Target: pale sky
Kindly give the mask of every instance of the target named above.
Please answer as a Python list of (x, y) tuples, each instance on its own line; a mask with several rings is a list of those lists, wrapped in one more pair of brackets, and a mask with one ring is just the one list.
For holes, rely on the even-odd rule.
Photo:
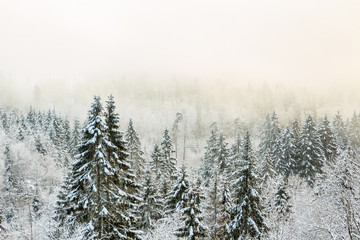
[(36, 82), (51, 79), (58, 79), (70, 81), (104, 75), (123, 75), (140, 72), (152, 75), (184, 76), (202, 78), (223, 78), (229, 81), (310, 82), (319, 81), (360, 81), (360, 0), (219, 0), (151, 0), (0, 0), (0, 75), (10, 78)]

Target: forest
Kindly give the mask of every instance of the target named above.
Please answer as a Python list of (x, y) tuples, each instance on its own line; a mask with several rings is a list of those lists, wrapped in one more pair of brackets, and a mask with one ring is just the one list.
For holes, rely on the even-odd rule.
[[(85, 119), (67, 117), (53, 109), (41, 111), (31, 107), (25, 111), (10, 107), (2, 107), (0, 111), (0, 183), (1, 195), (0, 236), (4, 239), (174, 239), (360, 239), (359, 165), (360, 135), (360, 115), (356, 112), (349, 118), (344, 118), (339, 111), (334, 117), (307, 115), (303, 120), (294, 118), (280, 121), (276, 112), (268, 112), (265, 118), (250, 122), (240, 121), (239, 117), (230, 124), (220, 124), (214, 121), (203, 127), (207, 132), (205, 136), (187, 133), (184, 113), (175, 111), (172, 126), (163, 126), (162, 137), (151, 142), (143, 141), (136, 119), (128, 119), (127, 125), (120, 125), (121, 105), (116, 103), (111, 94), (104, 101), (98, 96), (94, 97)], [(201, 143), (194, 146), (194, 140)]]

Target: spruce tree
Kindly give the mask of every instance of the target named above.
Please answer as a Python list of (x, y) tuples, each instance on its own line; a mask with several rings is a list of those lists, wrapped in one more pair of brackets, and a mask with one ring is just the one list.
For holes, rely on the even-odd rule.
[(76, 155), (77, 153), (77, 147), (81, 140), (81, 130), (80, 121), (76, 119), (75, 118), (73, 125), (73, 129), (71, 135), (69, 151), (72, 155)]
[(141, 218), (140, 227), (140, 228), (145, 230), (146, 231), (154, 227), (155, 221), (161, 218), (162, 216), (162, 212), (163, 206), (161, 197), (158, 194), (158, 192), (152, 181), (150, 172), (146, 172), (146, 174), (142, 187), (141, 199), (141, 203), (139, 205), (139, 213)]
[(99, 239), (106, 238), (110, 239), (135, 238), (137, 234), (134, 230), (134, 218), (130, 209), (137, 209), (134, 203), (136, 199), (133, 195), (134, 189), (133, 176), (130, 171), (131, 166), (127, 163), (125, 158), (127, 155), (118, 125), (119, 120), (117, 115), (114, 111), (115, 107), (111, 97), (107, 103), (106, 125), (102, 122), (103, 108), (100, 102), (100, 97), (94, 97), (94, 102), (89, 113), (88, 122), (87, 126), (83, 129), (83, 136), (82, 141), (79, 145), (77, 160), (73, 165), (70, 177), (70, 184), (68, 193), (63, 204), (67, 213), (69, 213), (69, 222), (82, 224), (86, 226), (83, 232), (84, 239)]
[[(135, 175), (132, 166), (132, 161), (128, 159), (128, 155), (126, 147), (126, 143), (123, 139), (123, 132), (119, 130), (120, 128), (120, 120), (119, 116), (115, 111), (115, 105), (114, 98), (111, 94), (106, 102), (105, 123), (106, 123), (105, 140), (105, 151), (107, 155), (109, 173), (106, 173), (106, 167), (104, 172), (108, 175), (104, 183), (108, 189), (105, 195), (106, 197), (106, 208), (108, 211), (104, 216), (108, 229), (106, 228), (107, 236), (103, 238), (121, 238), (125, 236), (128, 238), (134, 238), (139, 234), (136, 230), (138, 205), (140, 200), (139, 195), (139, 186), (136, 182)], [(115, 202), (117, 203), (116, 205), (112, 204)]]
[(228, 157), (229, 155), (227, 147), (227, 142), (226, 142), (223, 134), (221, 133), (215, 144), (214, 149), (214, 159), (220, 174), (222, 174), (228, 167)]
[(206, 150), (203, 159), (202, 157), (202, 162), (201, 173), (204, 180), (204, 184), (205, 186), (209, 186), (209, 181), (213, 175), (213, 171), (215, 163), (215, 146), (218, 136), (218, 130), (215, 122), (210, 127), (210, 136), (207, 142)]
[(346, 149), (348, 145), (348, 141), (347, 128), (340, 113), (341, 112), (337, 112), (332, 123), (334, 133), (336, 141), (336, 145), (338, 146), (338, 150), (339, 150), (338, 154), (340, 154), (340, 152), (346, 150)]
[[(266, 171), (270, 171), (274, 168), (273, 164), (278, 162), (279, 154), (279, 142), (281, 131), (279, 125), (277, 116), (274, 111), (271, 118), (267, 115), (260, 133), (260, 140), (258, 150), (258, 158), (264, 163), (261, 170), (262, 174), (266, 174)], [(270, 168), (266, 168), (269, 162), (271, 164)]]
[(134, 128), (132, 120), (130, 119), (128, 126), (128, 128), (126, 134), (126, 144), (128, 155), (129, 153), (128, 159), (130, 159), (133, 164), (133, 168), (135, 171), (136, 176), (139, 181), (142, 176), (144, 175), (145, 160), (143, 156), (144, 152), (141, 149), (141, 143), (137, 133)]
[(278, 161), (275, 164), (275, 168), (277, 172), (277, 173), (282, 175), (286, 178), (288, 178), (288, 176), (294, 172), (293, 165), (294, 167), (296, 163), (297, 151), (297, 145), (296, 140), (292, 129), (288, 126), (287, 125), (281, 135), (279, 143), (279, 151), (280, 149)]
[(300, 144), (299, 149), (301, 154), (301, 158), (299, 162), (299, 167), (298, 171), (299, 175), (305, 179), (312, 186), (314, 183), (316, 174), (321, 173), (321, 168), (323, 164), (324, 160), (324, 154), (322, 150), (322, 146), (320, 138), (316, 126), (316, 124), (310, 114), (304, 124), (300, 136)]
[(360, 118), (355, 111), (350, 121), (348, 128), (348, 134), (351, 147), (353, 149), (357, 152), (359, 152), (360, 146)]
[(172, 178), (174, 173), (176, 170), (176, 159), (173, 155), (175, 151), (174, 151), (171, 139), (168, 130), (165, 130), (164, 133), (163, 139), (161, 143), (161, 151), (163, 162), (165, 169), (165, 173), (168, 178)]
[(188, 199), (188, 191), (190, 186), (189, 183), (187, 174), (184, 165), (181, 169), (177, 180), (173, 186), (165, 202), (166, 207), (165, 208), (165, 213), (167, 214), (171, 214), (175, 212), (177, 210), (179, 210), (185, 207), (187, 203)]
[(238, 167), (236, 164), (238, 163), (237, 159), (239, 159), (241, 154), (241, 138), (239, 133), (236, 137), (235, 141), (231, 147), (229, 151), (229, 155), (228, 160), (229, 158), (229, 164), (228, 168), (229, 168), (228, 172), (231, 173), (235, 171)]
[(154, 173), (156, 177), (156, 179), (158, 182), (163, 175), (164, 177), (165, 171), (165, 166), (161, 153), (161, 151), (158, 145), (156, 144), (155, 143), (153, 151), (151, 155), (152, 160), (150, 163), (150, 167), (151, 169)]
[(318, 127), (318, 131), (320, 139), (322, 145), (322, 149), (324, 153), (325, 160), (328, 161), (333, 161), (336, 156), (337, 152), (337, 147), (336, 143), (335, 136), (331, 128), (330, 123), (327, 119), (326, 115), (320, 122)]
[(231, 209), (231, 221), (229, 224), (227, 229), (230, 239), (243, 239), (247, 237), (257, 238), (259, 239), (266, 233), (267, 229), (262, 212), (261, 199), (257, 190), (258, 179), (254, 170), (253, 155), (251, 147), (250, 135), (247, 130), (244, 137), (242, 151), (241, 168), (234, 172), (234, 176), (235, 180), (232, 181), (231, 186), (233, 189), (233, 205)]
[(203, 219), (202, 215), (202, 211), (198, 204), (196, 202), (196, 198), (197, 198), (196, 194), (192, 191), (190, 191), (187, 197), (188, 197), (187, 204), (186, 202), (186, 207), (182, 209), (183, 218), (182, 216), (183, 224), (183, 226), (176, 230), (174, 234), (178, 237), (183, 237), (189, 240), (194, 240), (204, 238), (206, 235), (206, 227), (202, 224)]
[(175, 149), (175, 157), (177, 160), (178, 156), (177, 154), (178, 152), (178, 147), (179, 129), (179, 125), (180, 123), (183, 119), (183, 114), (181, 112), (177, 112), (176, 115), (174, 122), (172, 126), (172, 132), (174, 141)]

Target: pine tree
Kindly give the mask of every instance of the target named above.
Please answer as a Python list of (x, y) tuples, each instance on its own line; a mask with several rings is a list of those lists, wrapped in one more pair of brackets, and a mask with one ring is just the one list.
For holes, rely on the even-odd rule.
[(340, 151), (345, 151), (348, 145), (348, 141), (347, 128), (344, 122), (340, 113), (341, 112), (337, 112), (332, 123), (334, 133), (336, 141), (336, 145), (338, 146), (338, 150), (339, 150), (338, 154), (340, 154)]
[(111, 96), (107, 102), (106, 125), (102, 122), (103, 109), (100, 101), (100, 97), (94, 97), (94, 102), (89, 113), (88, 122), (87, 126), (83, 129), (83, 136), (82, 141), (79, 145), (79, 153), (76, 157), (77, 161), (73, 164), (70, 179), (69, 191), (63, 204), (68, 207), (64, 210), (70, 214), (70, 223), (85, 224), (84, 239), (99, 239), (106, 238), (110, 239), (127, 238), (135, 238), (137, 234), (134, 230), (134, 217), (130, 209), (136, 209), (134, 192), (136, 187), (133, 181), (133, 176), (130, 171), (131, 167), (124, 159), (127, 155), (118, 125), (119, 120), (117, 115), (114, 111), (115, 108)]
[(318, 131), (320, 138), (324, 155), (326, 161), (333, 161), (336, 156), (337, 152), (337, 148), (336, 143), (335, 136), (331, 128), (330, 123), (327, 119), (326, 115), (320, 122), (318, 127)]
[(175, 147), (175, 157), (177, 160), (178, 156), (177, 157), (178, 150), (178, 145), (179, 129), (179, 125), (180, 123), (183, 119), (183, 114), (181, 112), (177, 112), (179, 113), (176, 113), (176, 117), (172, 126), (172, 131)]
[(219, 227), (218, 221), (220, 210), (220, 201), (221, 195), (219, 183), (219, 179), (217, 171), (215, 171), (212, 181), (210, 181), (211, 187), (208, 192), (208, 197), (209, 201), (207, 205), (207, 225), (209, 228), (209, 236), (213, 239), (218, 239)]
[(293, 133), (294, 139), (294, 147), (293, 151), (295, 155), (294, 156), (294, 162), (289, 167), (291, 175), (292, 174), (297, 174), (299, 170), (300, 162), (299, 164), (300, 158), (300, 148), (299, 150), (300, 142), (300, 128), (297, 119), (295, 119), (292, 124), (291, 127), (291, 132)]
[(154, 227), (154, 222), (162, 217), (161, 211), (162, 213), (163, 205), (161, 201), (161, 197), (158, 194), (153, 182), (152, 181), (150, 172), (147, 172), (144, 181), (142, 188), (141, 198), (142, 200), (139, 206), (139, 211), (141, 218), (140, 228), (145, 230), (146, 232), (149, 228), (150, 229)]
[(220, 208), (218, 220), (219, 229), (218, 233), (219, 239), (226, 239), (229, 237), (227, 232), (226, 230), (231, 220), (231, 207), (233, 203), (232, 200), (231, 193), (228, 182), (223, 177), (220, 182), (221, 186), (220, 187), (221, 191)]
[(215, 147), (214, 149), (218, 136), (218, 130), (216, 124), (217, 123), (213, 123), (210, 128), (210, 136), (208, 141), (207, 142), (206, 150), (204, 156), (202, 160), (202, 165), (201, 170), (202, 176), (204, 180), (204, 184), (205, 186), (209, 186), (209, 181), (213, 175), (213, 171), (215, 163)]
[(349, 123), (348, 132), (349, 139), (352, 149), (353, 149), (357, 152), (359, 152), (360, 146), (360, 119), (358, 115), (357, 115), (355, 111)]
[(126, 134), (126, 144), (128, 155), (129, 153), (128, 159), (130, 159), (133, 164), (133, 168), (135, 171), (136, 176), (138, 180), (143, 176), (144, 172), (145, 163), (145, 159), (143, 157), (144, 152), (141, 149), (141, 143), (137, 133), (134, 128), (132, 120), (130, 119), (128, 127)]
[(287, 126), (282, 133), (280, 139), (279, 144), (279, 148), (280, 152), (279, 155), (278, 162), (275, 163), (275, 168), (277, 172), (277, 173), (282, 175), (287, 179), (289, 175), (293, 173), (294, 170), (293, 167), (296, 163), (297, 148), (296, 141), (294, 134), (289, 126)]
[(183, 166), (180, 171), (180, 173), (176, 182), (172, 188), (165, 202), (166, 207), (164, 208), (166, 209), (165, 213), (167, 214), (171, 214), (175, 212), (177, 210), (179, 210), (185, 207), (187, 203), (188, 199), (188, 191), (190, 186), (189, 184), (188, 177), (186, 173), (185, 167)]
[(262, 213), (261, 200), (257, 190), (257, 177), (254, 172), (253, 157), (249, 132), (247, 130), (243, 141), (241, 165), (243, 167), (234, 172), (235, 180), (231, 183), (234, 193), (233, 192), (234, 198), (233, 199), (234, 203), (231, 209), (231, 221), (228, 226), (227, 230), (230, 236), (230, 239), (242, 239), (247, 237), (260, 238), (267, 231), (267, 227), (264, 221), (264, 218)]
[(183, 216), (182, 218), (183, 222), (183, 226), (176, 230), (174, 234), (176, 235), (174, 236), (187, 238), (189, 240), (194, 240), (205, 237), (206, 235), (206, 227), (202, 224), (203, 218), (201, 215), (202, 211), (199, 206), (196, 202), (196, 195), (197, 194), (192, 191), (187, 195), (188, 199), (186, 205), (186, 207), (182, 210)]
[(69, 151), (72, 155), (76, 155), (77, 153), (77, 147), (78, 145), (81, 141), (81, 132), (80, 121), (76, 119), (75, 118), (73, 125), (73, 129), (71, 134), (70, 145)]
[(155, 143), (153, 151), (151, 155), (152, 161), (150, 162), (150, 166), (151, 170), (155, 173), (156, 179), (158, 182), (160, 179), (164, 174), (165, 170), (165, 166), (161, 153), (159, 146), (156, 144)]
[[(266, 164), (263, 164), (263, 168), (261, 171), (263, 174), (267, 171), (273, 169), (273, 164), (279, 161), (279, 142), (281, 131), (279, 125), (277, 116), (274, 111), (271, 118), (267, 115), (260, 134), (260, 141), (258, 149), (258, 157)], [(267, 166), (266, 161), (271, 163), (272, 167), (267, 169), (265, 167)]]
[(286, 190), (286, 186), (284, 181), (282, 180), (280, 180), (280, 182), (278, 186), (277, 191), (275, 195), (274, 206), (275, 204), (275, 210), (278, 214), (280, 219), (281, 218), (288, 219), (289, 216), (291, 212), (291, 206), (289, 203), (290, 198)]
[(41, 141), (40, 136), (39, 134), (35, 136), (35, 147), (38, 152), (42, 155), (44, 156), (46, 153), (46, 151)]
[(168, 130), (165, 130), (164, 133), (163, 139), (161, 143), (161, 153), (163, 160), (162, 159), (165, 169), (165, 173), (168, 178), (172, 178), (173, 174), (176, 170), (176, 159), (173, 155), (174, 151)]
[(298, 169), (300, 177), (303, 177), (310, 185), (314, 184), (316, 174), (321, 173), (321, 168), (323, 164), (324, 158), (324, 154), (322, 150), (322, 146), (321, 142), (320, 137), (316, 128), (316, 124), (310, 114), (304, 124), (300, 136), (300, 144), (299, 148), (301, 153), (301, 158), (299, 162), (299, 169)]
[(228, 156), (229, 161), (228, 172), (231, 173), (235, 171), (238, 167), (236, 164), (238, 162), (237, 159), (239, 159), (241, 155), (241, 139), (240, 134), (238, 134), (235, 140), (235, 141), (231, 147), (229, 151), (229, 158)]
[(64, 136), (63, 138), (64, 150), (67, 152), (69, 152), (71, 147), (71, 134), (70, 123), (68, 119), (66, 117), (65, 120), (63, 122), (63, 132)]
[(221, 133), (215, 144), (214, 149), (214, 159), (220, 174), (222, 174), (228, 167), (228, 155), (227, 142), (226, 142), (223, 134)]
[[(108, 164), (109, 173), (108, 174), (105, 167), (105, 172), (108, 176), (104, 183), (108, 190), (106, 190), (106, 204), (102, 210), (105, 222), (108, 228), (106, 230), (107, 236), (103, 238), (121, 238), (125, 236), (128, 238), (134, 238), (139, 234), (136, 230), (137, 219), (136, 215), (140, 198), (138, 198), (139, 190), (139, 186), (136, 182), (134, 172), (131, 165), (132, 162), (127, 158), (128, 155), (126, 147), (126, 143), (123, 139), (123, 133), (119, 129), (120, 117), (115, 111), (115, 106), (114, 97), (110, 95), (107, 101), (105, 116), (106, 129), (104, 142), (107, 156)], [(117, 205), (113, 205), (114, 201), (118, 203)]]

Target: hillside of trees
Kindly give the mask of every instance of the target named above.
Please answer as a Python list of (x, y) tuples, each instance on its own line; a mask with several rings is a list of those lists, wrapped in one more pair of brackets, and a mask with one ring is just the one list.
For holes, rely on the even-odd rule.
[[(7, 239), (181, 239), (231, 239), (360, 239), (360, 163), (358, 154), (360, 150), (360, 114), (355, 113), (346, 120), (339, 111), (334, 117), (308, 115), (304, 120), (298, 119), (279, 120), (276, 112), (269, 112), (265, 119), (247, 122), (236, 119), (230, 124), (220, 126), (214, 118), (205, 126), (187, 126), (184, 120), (186, 113), (174, 113), (173, 125), (163, 127), (162, 137), (157, 139), (158, 133), (147, 133), (152, 142), (142, 140), (136, 119), (126, 119), (127, 124), (120, 125), (121, 103), (116, 103), (111, 95), (104, 100), (95, 95), (86, 119), (71, 119), (54, 110), (40, 111), (31, 107), (27, 112), (7, 107), (0, 108), (0, 239)], [(202, 134), (187, 134), (187, 128), (198, 129)]]

